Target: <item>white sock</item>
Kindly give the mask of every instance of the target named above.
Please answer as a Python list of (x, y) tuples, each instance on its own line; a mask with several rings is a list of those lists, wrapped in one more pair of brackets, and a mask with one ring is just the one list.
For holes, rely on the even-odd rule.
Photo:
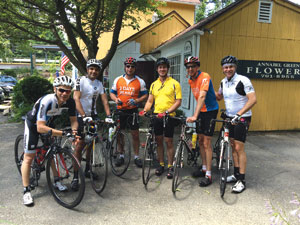
[(205, 171), (206, 171), (206, 165), (202, 165), (202, 170)]
[(134, 158), (135, 159), (139, 158), (139, 156), (137, 155), (135, 155)]
[(211, 177), (211, 171), (206, 171), (206, 175), (207, 177)]
[(120, 154), (120, 158), (124, 158), (124, 154)]

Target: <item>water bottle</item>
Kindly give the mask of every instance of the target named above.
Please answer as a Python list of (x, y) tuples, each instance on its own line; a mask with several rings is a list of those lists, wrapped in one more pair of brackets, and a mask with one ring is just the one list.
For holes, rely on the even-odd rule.
[(116, 128), (117, 127), (110, 127), (109, 130), (109, 140), (111, 143), (112, 139), (112, 138), (115, 132)]
[(194, 152), (196, 148), (197, 138), (197, 133), (194, 132), (192, 135), (192, 149)]

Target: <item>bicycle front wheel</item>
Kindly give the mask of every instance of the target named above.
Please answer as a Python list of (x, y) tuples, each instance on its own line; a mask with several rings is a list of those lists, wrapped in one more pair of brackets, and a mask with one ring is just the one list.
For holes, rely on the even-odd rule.
[(173, 166), (174, 170), (174, 174), (172, 182), (172, 192), (175, 193), (178, 187), (179, 183), (179, 179), (180, 173), (183, 167), (182, 151), (184, 150), (184, 144), (181, 140), (177, 147), (175, 153)]
[(227, 180), (228, 170), (228, 160), (226, 156), (227, 156), (227, 151), (229, 151), (229, 146), (227, 142), (224, 142), (223, 147), (223, 149), (221, 149), (221, 154), (220, 161), (221, 159), (220, 166), (220, 195), (223, 199), (223, 197), (225, 193)]
[(15, 160), (17, 167), (18, 170), (21, 176), (21, 167), (23, 162), (24, 156), (24, 135), (18, 135), (15, 141), (14, 151), (15, 153)]
[(101, 141), (97, 138), (94, 142), (93, 144), (91, 157), (90, 162), (90, 169), (92, 173), (91, 176), (91, 180), (92, 186), (96, 193), (100, 194), (104, 189), (106, 185), (108, 173), (108, 161), (107, 156), (106, 149)]
[(143, 184), (146, 185), (147, 185), (150, 179), (150, 172), (151, 168), (153, 165), (154, 155), (154, 151), (152, 143), (151, 144), (152, 139), (151, 137), (147, 137), (146, 144), (145, 144), (143, 160), (142, 174)]
[(131, 160), (131, 144), (127, 134), (120, 131), (119, 131), (114, 135), (110, 148), (110, 160), (112, 171), (116, 176), (120, 176), (124, 174), (127, 170)]
[[(85, 180), (84, 175), (80, 166), (80, 164), (73, 154), (72, 154), (70, 149), (66, 148), (63, 148), (56, 153), (49, 156), (47, 163), (46, 170), (46, 174), (48, 186), (52, 195), (57, 202), (64, 207), (68, 208), (72, 208), (78, 205), (81, 201), (84, 195), (85, 187)], [(78, 171), (78, 179), (73, 181), (74, 171)], [(68, 162), (72, 162), (72, 166), (69, 169)], [(59, 181), (60, 185), (56, 182)]]

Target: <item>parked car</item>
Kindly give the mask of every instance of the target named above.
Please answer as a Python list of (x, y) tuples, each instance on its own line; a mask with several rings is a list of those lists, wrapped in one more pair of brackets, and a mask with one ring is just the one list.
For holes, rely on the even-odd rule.
[(0, 82), (6, 83), (7, 85), (11, 86), (15, 86), (17, 82), (17, 79), (11, 76), (5, 75), (0, 75)]

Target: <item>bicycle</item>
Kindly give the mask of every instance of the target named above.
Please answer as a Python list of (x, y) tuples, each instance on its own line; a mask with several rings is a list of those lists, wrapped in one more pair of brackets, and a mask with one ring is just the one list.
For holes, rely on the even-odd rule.
[(218, 141), (219, 145), (219, 150), (217, 150), (219, 153), (218, 167), (220, 175), (219, 179), (220, 185), (220, 194), (222, 199), (225, 193), (227, 180), (228, 172), (232, 163), (231, 158), (231, 152), (229, 136), (229, 127), (231, 123), (231, 121), (228, 117), (224, 120), (212, 119), (211, 121), (211, 125), (216, 122), (222, 122), (223, 124), (220, 134), (219, 133), (220, 140)]
[[(93, 121), (85, 122), (83, 131), (85, 143), (85, 145), (82, 151), (82, 156), (87, 150), (87, 149), (91, 147), (90, 166), (90, 170), (91, 174), (90, 176), (92, 187), (97, 194), (100, 194), (105, 188), (107, 182), (108, 172), (108, 162), (107, 153), (106, 149), (103, 144), (103, 137), (99, 133), (98, 128), (105, 122), (102, 120), (95, 120)], [(64, 142), (62, 146), (72, 146), (72, 151), (76, 150), (72, 143), (72, 139), (68, 138)], [(82, 161), (86, 161), (85, 157)]]
[[(198, 141), (196, 143), (196, 148), (192, 150), (192, 144), (190, 139), (186, 135), (186, 129), (190, 128), (189, 126), (188, 128), (186, 121), (186, 117), (180, 116), (182, 117), (172, 117), (173, 119), (178, 120), (181, 124), (181, 132), (179, 140), (176, 149), (173, 163), (174, 173), (173, 179), (172, 182), (172, 191), (174, 194), (177, 190), (180, 183), (179, 180), (180, 175), (182, 170), (184, 166), (184, 153), (186, 148), (186, 150), (188, 155), (187, 158), (187, 165), (191, 165), (191, 163), (193, 167), (197, 167), (198, 165), (197, 161), (200, 154), (199, 152), (199, 148)], [(194, 121), (199, 123), (199, 120)]]
[(155, 154), (156, 154), (157, 144), (155, 139), (154, 128), (154, 118), (158, 117), (155, 115), (151, 115), (146, 113), (145, 116), (146, 117), (150, 119), (150, 124), (149, 122), (148, 130), (146, 136), (146, 140), (144, 148), (143, 162), (142, 171), (142, 176), (143, 184), (146, 185), (147, 185), (150, 179), (150, 171), (153, 165), (154, 161), (156, 157)]
[[(109, 131), (110, 129), (109, 135), (107, 143), (107, 149), (109, 149), (110, 157), (110, 162), (113, 174), (117, 176), (122, 176), (127, 170), (129, 166), (131, 159), (131, 144), (128, 135), (120, 129), (120, 120), (119, 116), (124, 115), (133, 116), (132, 124), (133, 122), (134, 124), (135, 118), (139, 118), (137, 113), (129, 114), (119, 111), (116, 111), (112, 113), (112, 117), (114, 118), (114, 123), (110, 123), (109, 126)], [(123, 165), (119, 165), (116, 163), (116, 159), (120, 157), (120, 155), (123, 155), (124, 162)]]
[[(51, 193), (56, 201), (62, 206), (70, 209), (78, 205), (81, 201), (84, 195), (85, 187), (85, 179), (80, 164), (69, 148), (62, 148), (56, 137), (51, 137), (52, 133), (51, 131), (45, 134), (39, 134), (43, 142), (41, 146), (36, 147), (36, 153), (33, 161), (31, 167), (30, 181), (30, 185), (32, 190), (38, 187), (40, 178), (41, 172), (46, 171), (47, 184)], [(21, 176), (21, 168), (24, 156), (24, 150), (23, 146), (24, 142), (24, 135), (19, 135), (16, 139), (14, 148), (15, 156), (15, 160), (18, 170)], [(73, 190), (71, 186), (72, 176), (70, 175), (74, 173), (74, 167), (78, 170), (79, 190)], [(63, 192), (59, 191), (54, 185), (54, 181), (58, 181), (56, 180), (62, 181), (67, 188), (67, 190)], [(54, 175), (53, 170), (57, 172), (58, 178)]]

